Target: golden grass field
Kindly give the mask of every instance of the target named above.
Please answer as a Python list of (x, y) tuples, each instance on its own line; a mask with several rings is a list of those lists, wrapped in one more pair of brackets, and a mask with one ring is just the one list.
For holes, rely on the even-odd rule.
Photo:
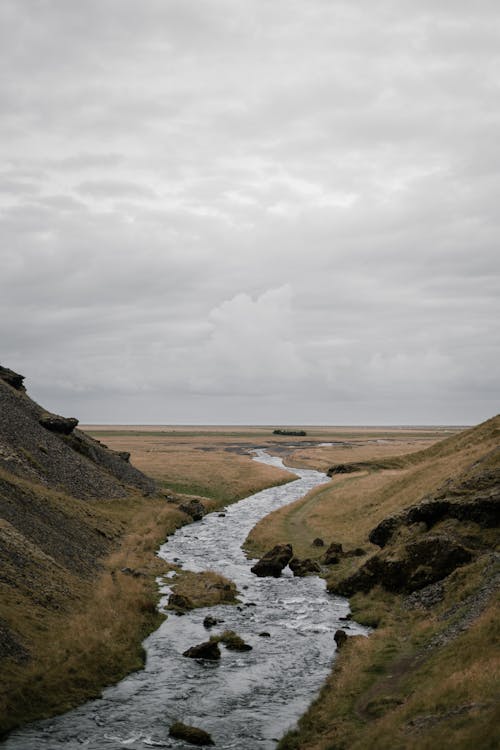
[[(115, 450), (130, 452), (132, 463), (145, 473), (156, 478), (165, 489), (186, 494), (198, 495), (218, 502), (239, 499), (272, 484), (288, 481), (293, 478), (289, 473), (253, 461), (248, 452), (255, 447), (263, 447), (284, 458), (284, 462), (293, 472), (293, 466), (318, 469), (325, 472), (331, 464), (406, 454), (430, 446), (438, 440), (455, 432), (457, 428), (425, 428), (307, 427), (307, 436), (290, 438), (273, 435), (271, 427), (241, 426), (113, 426), (85, 425), (81, 428)], [(333, 441), (335, 445), (322, 445)]]

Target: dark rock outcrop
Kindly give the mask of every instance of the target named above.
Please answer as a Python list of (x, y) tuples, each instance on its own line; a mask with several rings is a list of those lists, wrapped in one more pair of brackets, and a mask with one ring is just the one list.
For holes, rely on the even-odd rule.
[(201, 520), (206, 513), (205, 509), (203, 505), (200, 501), (196, 500), (192, 500), (188, 503), (184, 503), (179, 506), (179, 509), (191, 517), (195, 521)]
[(23, 384), (24, 376), (17, 373), (8, 368), (6, 368), (0, 365), (0, 378), (13, 388), (16, 390), (23, 392), (26, 390)]
[(301, 560), (294, 557), (289, 561), (289, 566), (293, 573), (297, 577), (303, 577), (309, 574), (317, 574), (321, 572), (321, 568), (319, 564), (315, 561), (308, 558)]
[(179, 739), (197, 746), (212, 746), (215, 744), (209, 733), (199, 728), (185, 724), (181, 722), (176, 722), (169, 727), (169, 734), (172, 738)]
[(352, 463), (353, 464), (340, 464), (332, 466), (327, 472), (327, 475), (331, 477), (338, 474), (346, 474), (355, 472), (360, 471), (360, 467), (356, 464)]
[(327, 565), (331, 565), (338, 564), (343, 553), (343, 548), (341, 543), (332, 542), (329, 546), (325, 553), (323, 557), (323, 562)]
[(452, 518), (462, 522), (473, 521), (483, 528), (499, 526), (500, 520), (500, 471), (489, 471), (481, 474), (460, 484), (445, 495), (431, 498), (409, 508), (403, 512), (386, 518), (371, 531), (369, 537), (370, 542), (382, 548), (388, 544), (402, 526), (408, 526), (412, 524), (423, 523), (428, 530), (443, 519)]
[(71, 434), (78, 424), (78, 420), (75, 418), (67, 418), (59, 415), (46, 412), (40, 417), (39, 422), (40, 425), (49, 431), (63, 435), (67, 435)]
[(338, 651), (344, 645), (347, 640), (348, 636), (347, 635), (343, 629), (337, 629), (334, 635), (334, 639), (336, 643)]
[(251, 569), (254, 574), (260, 577), (264, 577), (268, 576), (275, 577), (279, 577), (282, 571), (289, 563), (293, 556), (293, 550), (291, 544), (279, 544), (265, 554)]
[(307, 435), (306, 431), (302, 430), (275, 429), (274, 431), (273, 429), (273, 434), (283, 436), (305, 436)]
[(211, 640), (188, 648), (183, 654), (183, 656), (190, 658), (204, 659), (213, 661), (220, 660), (221, 654), (217, 641), (213, 641)]
[(472, 552), (458, 542), (443, 534), (432, 534), (400, 546), (374, 555), (354, 574), (344, 579), (333, 587), (334, 592), (344, 596), (350, 596), (359, 591), (367, 592), (375, 586), (380, 585), (388, 591), (399, 593), (410, 593), (442, 579), (458, 567), (472, 560)]
[(125, 497), (133, 487), (150, 495), (156, 490), (155, 482), (136, 469), (118, 454), (75, 427), (77, 421), (50, 414), (35, 402), (20, 388), (16, 389), (0, 376), (0, 467), (19, 477), (40, 483), (46, 487), (67, 493), (77, 498), (92, 499)]

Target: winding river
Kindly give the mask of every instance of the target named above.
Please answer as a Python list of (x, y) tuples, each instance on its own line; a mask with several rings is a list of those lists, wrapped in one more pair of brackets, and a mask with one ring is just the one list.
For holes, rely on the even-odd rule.
[[(220, 750), (270, 750), (276, 746), (276, 739), (293, 726), (318, 692), (330, 669), (335, 650), (334, 633), (340, 626), (352, 635), (366, 632), (364, 628), (345, 618), (349, 610), (347, 600), (327, 594), (324, 581), (318, 577), (294, 578), (288, 568), (279, 579), (259, 578), (250, 572), (251, 563), (240, 548), (254, 525), (268, 513), (299, 498), (315, 486), (328, 481), (326, 476), (315, 471), (294, 469), (298, 479), (288, 484), (267, 489), (229, 506), (223, 517), (214, 512), (202, 520), (179, 529), (159, 550), (159, 556), (193, 571), (214, 570), (235, 581), (240, 593), (240, 606), (222, 605), (208, 609), (195, 610), (182, 617), (171, 615), (145, 642), (147, 661), (145, 669), (130, 675), (115, 686), (105, 689), (101, 699), (91, 701), (61, 716), (35, 723), (13, 733), (2, 746), (6, 750), (117, 750), (121, 748), (140, 750), (150, 747), (167, 747), (184, 750), (193, 746), (168, 737), (169, 725), (177, 720), (203, 728), (210, 733)], [(202, 624), (207, 613), (225, 622), (210, 632), (233, 629), (254, 649), (243, 653), (228, 651), (223, 647), (220, 662), (203, 662), (183, 657), (182, 653), (190, 646), (208, 640), (209, 634)], [(258, 449), (254, 459), (285, 469), (280, 460)], [(166, 602), (169, 590), (165, 580), (162, 585), (162, 607)], [(266, 631), (270, 637), (259, 636)]]

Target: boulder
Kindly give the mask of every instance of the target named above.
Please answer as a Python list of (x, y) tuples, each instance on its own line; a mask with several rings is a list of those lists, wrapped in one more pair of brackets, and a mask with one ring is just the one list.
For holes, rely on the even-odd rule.
[(209, 733), (199, 728), (185, 724), (181, 722), (176, 722), (170, 726), (169, 734), (172, 738), (179, 739), (197, 746), (212, 746), (215, 744)]
[(336, 643), (338, 651), (344, 645), (347, 640), (348, 636), (347, 635), (343, 629), (337, 629), (334, 635), (334, 639)]
[(340, 557), (343, 553), (342, 544), (334, 542), (332, 542), (329, 546), (324, 555), (323, 560), (324, 564), (329, 565), (338, 564)]
[(318, 537), (313, 540), (312, 545), (316, 547), (323, 547), (324, 545), (324, 540), (321, 538)]
[(182, 655), (189, 658), (205, 659), (215, 661), (221, 659), (221, 653), (217, 641), (208, 641), (188, 648)]
[(54, 414), (46, 412), (39, 418), (39, 424), (46, 429), (52, 432), (65, 435), (69, 435), (75, 429), (78, 424), (78, 419), (74, 418), (67, 418)]
[(209, 629), (217, 625), (221, 621), (209, 615), (208, 615), (204, 618), (203, 622), (203, 626), (207, 629)]
[(203, 505), (200, 501), (196, 500), (192, 500), (188, 503), (184, 503), (179, 506), (179, 509), (191, 517), (195, 521), (201, 520), (205, 514), (205, 509)]
[(224, 644), (228, 650), (237, 651), (242, 652), (252, 650), (253, 647), (245, 642), (238, 634), (230, 630), (226, 630), (221, 634), (210, 639), (216, 642), (220, 642)]
[(130, 460), (130, 452), (124, 451), (119, 451), (118, 454), (119, 457), (123, 460), (127, 462), (131, 461)]
[(17, 373), (8, 368), (0, 366), (0, 379), (5, 382), (13, 388), (22, 392), (26, 391), (24, 384), (23, 386), (24, 376)]
[(181, 594), (171, 593), (168, 599), (168, 608), (180, 610), (184, 611), (193, 609), (193, 603), (188, 597)]
[(293, 573), (297, 577), (303, 577), (309, 574), (317, 574), (321, 572), (320, 565), (315, 561), (308, 558), (301, 560), (295, 557), (289, 562), (289, 566)]
[(254, 574), (260, 577), (270, 576), (273, 577), (279, 577), (282, 571), (293, 557), (293, 550), (291, 544), (279, 544), (265, 554), (251, 569)]
[(344, 474), (353, 473), (359, 471), (360, 467), (356, 464), (339, 464), (331, 467), (327, 472), (327, 476), (333, 476), (339, 474)]

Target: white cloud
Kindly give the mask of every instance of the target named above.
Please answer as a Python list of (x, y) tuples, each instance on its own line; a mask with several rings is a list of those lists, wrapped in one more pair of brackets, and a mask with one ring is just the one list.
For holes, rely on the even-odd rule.
[(267, 290), (255, 299), (245, 293), (240, 293), (211, 310), (208, 317), (210, 328), (206, 339), (189, 363), (193, 367), (189, 381), (194, 392), (244, 395), (250, 393), (261, 396), (270, 393), (278, 393), (300, 383), (307, 373), (307, 368), (298, 353), (294, 339), (292, 301), (292, 290), (289, 284)]

